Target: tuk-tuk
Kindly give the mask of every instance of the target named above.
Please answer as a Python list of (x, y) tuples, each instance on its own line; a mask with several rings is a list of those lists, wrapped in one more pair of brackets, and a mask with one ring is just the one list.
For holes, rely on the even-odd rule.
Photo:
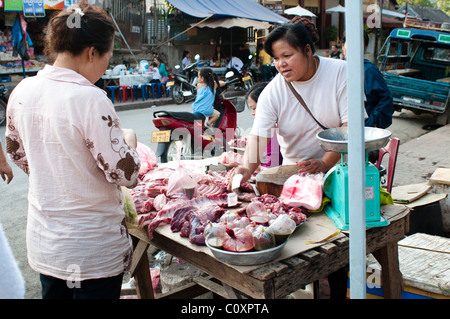
[(449, 124), (450, 103), (450, 30), (444, 30), (440, 31), (409, 28), (397, 28), (392, 31), (381, 49), (377, 58), (377, 64), (384, 77), (393, 96), (395, 110), (407, 109), (417, 114), (426, 113), (435, 115), (437, 124)]

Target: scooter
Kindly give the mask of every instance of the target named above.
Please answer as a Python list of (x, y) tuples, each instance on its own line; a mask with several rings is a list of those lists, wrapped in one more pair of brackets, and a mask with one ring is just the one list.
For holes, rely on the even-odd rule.
[(188, 112), (156, 111), (153, 114), (154, 118), (153, 121), (155, 127), (160, 130), (152, 132), (152, 142), (158, 142), (156, 154), (160, 159), (161, 163), (165, 163), (169, 161), (173, 161), (177, 159), (177, 148), (176, 141), (182, 141), (181, 154), (181, 159), (201, 159), (219, 155), (228, 147), (228, 142), (236, 137), (237, 119), (237, 113), (236, 108), (230, 100), (221, 97), (220, 103), (223, 103), (223, 111), (213, 127), (205, 127), (205, 122)]
[[(200, 62), (200, 56), (197, 54), (195, 57), (195, 62), (189, 65), (181, 71), (183, 73), (174, 73), (170, 75), (166, 86), (171, 92), (171, 96), (175, 103), (178, 104), (187, 103), (194, 100), (196, 96), (197, 85), (198, 81), (198, 77), (196, 68)], [(175, 69), (179, 70), (180, 66), (176, 64)]]

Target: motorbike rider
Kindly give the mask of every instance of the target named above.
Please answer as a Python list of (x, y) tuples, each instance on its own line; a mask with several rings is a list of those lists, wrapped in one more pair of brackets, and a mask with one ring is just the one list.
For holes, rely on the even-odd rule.
[(183, 58), (181, 63), (182, 67), (182, 69), (184, 69), (191, 64), (191, 55), (189, 51), (185, 50), (183, 53)]

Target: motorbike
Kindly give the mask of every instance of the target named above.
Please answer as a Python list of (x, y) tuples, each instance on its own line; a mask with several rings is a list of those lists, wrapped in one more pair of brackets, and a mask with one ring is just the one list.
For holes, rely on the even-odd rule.
[(0, 85), (0, 125), (4, 125), (6, 121), (6, 117), (7, 99), (6, 95), (8, 91), (8, 90), (4, 85)]
[[(181, 73), (174, 73), (169, 75), (169, 79), (166, 85), (167, 89), (170, 89), (172, 99), (177, 104), (187, 103), (194, 100), (196, 96), (197, 85), (198, 81), (197, 67), (200, 62), (200, 56), (197, 54), (195, 57), (195, 62), (189, 65), (183, 69)], [(175, 69), (179, 70), (180, 66), (176, 64)]]
[(223, 103), (220, 117), (212, 127), (206, 127), (205, 122), (197, 118), (190, 112), (156, 111), (153, 114), (154, 117), (153, 122), (155, 126), (159, 131), (152, 132), (152, 142), (158, 142), (156, 154), (160, 159), (161, 163), (177, 160), (178, 151), (176, 143), (181, 140), (181, 159), (201, 159), (219, 155), (226, 149), (230, 140), (236, 138), (236, 132), (239, 132), (237, 125), (237, 110), (233, 103), (229, 100), (221, 97), (218, 103)]

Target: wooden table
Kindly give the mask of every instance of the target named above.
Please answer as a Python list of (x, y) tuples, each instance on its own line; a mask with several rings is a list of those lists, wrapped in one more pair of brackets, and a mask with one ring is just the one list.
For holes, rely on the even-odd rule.
[[(210, 254), (207, 247), (194, 250), (188, 247), (186, 238), (174, 239), (174, 236), (166, 236), (157, 228), (153, 235), (153, 240), (149, 240), (147, 229), (129, 228), (134, 244), (134, 250), (131, 274), (135, 279), (138, 298), (155, 298), (151, 283), (147, 253), (147, 249), (150, 244), (159, 248), (200, 269), (210, 276), (197, 279), (188, 287), (163, 296), (156, 296), (156, 298), (192, 298), (187, 293), (202, 293), (209, 290), (226, 298), (239, 298), (241, 293), (253, 298), (265, 298), (270, 299), (281, 298), (342, 268), (349, 264), (349, 241), (348, 234), (341, 233), (335, 240), (331, 239), (297, 255), (281, 260), (263, 264), (250, 271), (242, 271), (220, 261)], [(387, 205), (381, 207), (385, 217), (391, 222), (388, 226), (368, 229), (366, 233), (367, 254), (372, 253), (382, 266), (382, 278), (385, 298), (401, 298), (402, 284), (402, 276), (399, 270), (397, 242), (405, 237), (409, 227), (409, 209), (402, 205)]]

